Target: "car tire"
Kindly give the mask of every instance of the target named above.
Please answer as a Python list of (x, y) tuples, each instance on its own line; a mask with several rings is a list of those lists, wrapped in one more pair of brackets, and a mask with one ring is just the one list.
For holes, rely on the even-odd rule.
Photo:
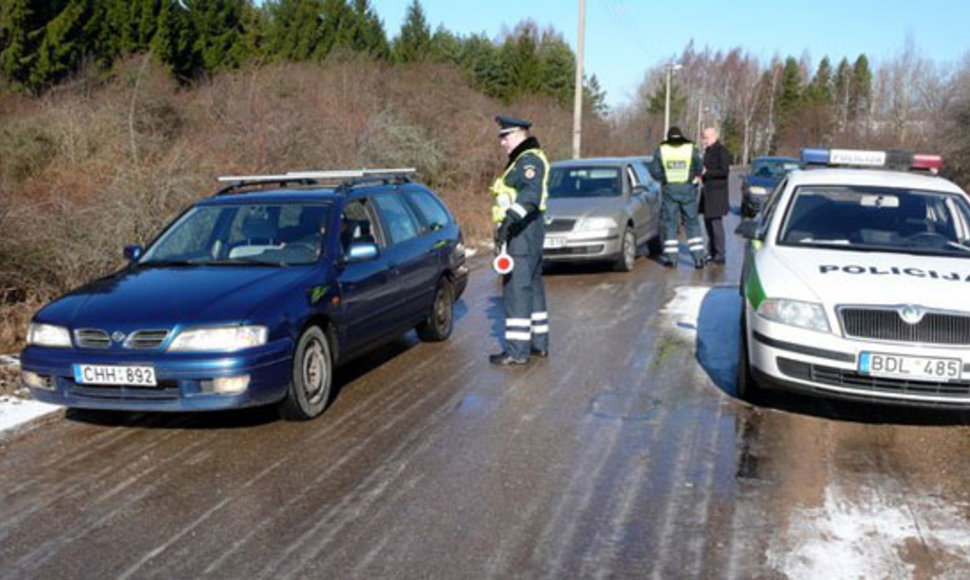
[(615, 269), (619, 271), (628, 272), (633, 271), (637, 253), (636, 239), (633, 229), (628, 225), (624, 230), (621, 239), (621, 246), (619, 254), (614, 265)]
[(328, 338), (318, 326), (311, 326), (300, 336), (295, 352), (292, 376), (286, 396), (280, 404), (279, 410), (282, 417), (288, 420), (306, 420), (314, 418), (324, 411), (330, 400), (333, 375), (333, 364), (332, 351)]
[(738, 353), (739, 352), (737, 372), (737, 396), (741, 399), (753, 403), (759, 399), (760, 389), (751, 373), (751, 369), (749, 361), (748, 352), (745, 311), (746, 307), (742, 302), (741, 312)]
[(417, 326), (416, 330), (422, 340), (428, 342), (438, 342), (448, 339), (453, 329), (454, 321), (454, 293), (451, 283), (446, 279), (442, 277), (437, 286), (433, 303), (427, 319)]

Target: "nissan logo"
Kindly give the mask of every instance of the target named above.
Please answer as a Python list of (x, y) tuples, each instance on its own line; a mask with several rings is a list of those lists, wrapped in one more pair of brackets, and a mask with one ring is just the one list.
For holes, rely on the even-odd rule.
[(112, 333), (111, 337), (115, 342), (119, 343), (123, 341), (126, 335), (123, 332), (119, 331), (114, 331), (116, 332)]
[(907, 324), (912, 325), (919, 323), (922, 319), (925, 313), (925, 312), (921, 307), (913, 305), (906, 305), (898, 308), (898, 313), (901, 319)]

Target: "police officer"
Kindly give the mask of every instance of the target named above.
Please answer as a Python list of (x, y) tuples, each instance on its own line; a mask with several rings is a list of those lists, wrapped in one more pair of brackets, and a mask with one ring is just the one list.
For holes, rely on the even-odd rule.
[(649, 167), (651, 175), (662, 184), (662, 201), (661, 214), (664, 243), (663, 260), (665, 266), (675, 268), (678, 254), (678, 229), (683, 216), (688, 248), (694, 261), (695, 268), (700, 269), (704, 267), (705, 248), (698, 221), (698, 198), (696, 185), (703, 170), (703, 162), (697, 149), (692, 142), (686, 139), (678, 127), (674, 126), (668, 130), (666, 141), (662, 142), (655, 151)]
[(546, 207), (549, 163), (536, 138), (529, 135), (530, 122), (524, 119), (507, 116), (496, 116), (495, 120), (499, 126), (499, 140), (509, 159), (504, 172), (494, 183), (491, 190), (495, 198), (492, 213), (493, 222), (498, 225), (495, 231), (495, 242), (497, 247), (507, 243), (507, 252), (514, 258), (514, 269), (503, 278), (503, 297), (505, 316), (505, 350), (488, 358), (495, 365), (520, 365), (528, 363), (531, 356), (548, 357), (548, 322), (541, 264), (545, 227), (543, 217)]

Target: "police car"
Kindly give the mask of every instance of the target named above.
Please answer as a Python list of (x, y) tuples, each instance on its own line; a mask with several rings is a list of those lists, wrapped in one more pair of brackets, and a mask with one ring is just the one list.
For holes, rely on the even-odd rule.
[(776, 189), (758, 219), (742, 223), (741, 232), (747, 241), (741, 281), (742, 302), (738, 388), (740, 397), (752, 400), (762, 387), (793, 390), (822, 396), (928, 407), (970, 407), (970, 197), (956, 185), (936, 175), (943, 162), (939, 156), (879, 151), (804, 149), (801, 158), (803, 169), (792, 171)]

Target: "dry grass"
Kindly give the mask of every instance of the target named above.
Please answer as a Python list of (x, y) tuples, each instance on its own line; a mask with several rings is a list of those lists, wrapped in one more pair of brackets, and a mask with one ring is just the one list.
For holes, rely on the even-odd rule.
[[(191, 202), (214, 192), (216, 175), (350, 167), (415, 166), (420, 180), (436, 190), (455, 212), (470, 245), (490, 240), (488, 185), (502, 166), (505, 159), (495, 140), (494, 114), (506, 111), (531, 118), (551, 159), (570, 156), (572, 112), (545, 100), (532, 99), (505, 107), (471, 89), (458, 69), (444, 65), (392, 66), (363, 59), (345, 58), (322, 64), (282, 64), (221, 75), (191, 88), (179, 88), (164, 71), (140, 55), (118, 65), (109, 81), (82, 78), (37, 99), (9, 96), (0, 98), (0, 354), (21, 348), (29, 315), (46, 300), (119, 267), (124, 244), (149, 242), (167, 222)], [(584, 141), (584, 155), (615, 154), (605, 124), (590, 122)]]

